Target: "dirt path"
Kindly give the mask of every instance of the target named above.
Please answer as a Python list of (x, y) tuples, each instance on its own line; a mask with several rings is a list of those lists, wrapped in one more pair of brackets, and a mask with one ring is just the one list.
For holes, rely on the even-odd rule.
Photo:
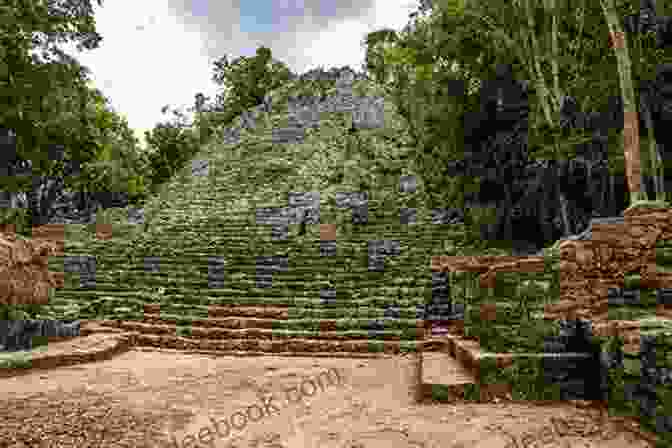
[[(595, 414), (569, 405), (540, 406), (508, 402), (495, 404), (418, 405), (413, 402), (412, 391), (415, 384), (415, 357), (411, 355), (381, 359), (357, 359), (253, 357), (211, 357), (167, 352), (131, 350), (110, 360), (59, 368), (0, 380), (0, 446), (5, 447), (231, 447), (299, 448), (490, 447), (644, 447), (651, 446), (608, 419), (601, 424)], [(220, 437), (210, 417), (219, 422)], [(225, 438), (227, 422), (231, 433)], [(547, 443), (533, 445), (531, 440)]]

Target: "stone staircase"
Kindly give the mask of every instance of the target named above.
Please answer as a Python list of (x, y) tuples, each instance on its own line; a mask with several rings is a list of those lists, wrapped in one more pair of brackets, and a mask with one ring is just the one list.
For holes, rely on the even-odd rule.
[[(452, 401), (461, 401), (466, 399), (467, 387), (478, 385), (478, 392), (476, 400), (483, 402), (495, 399), (511, 399), (513, 391), (519, 384), (514, 381), (494, 381), (485, 378), (496, 372), (517, 367), (524, 369), (535, 364), (540, 365), (546, 376), (544, 387), (559, 386), (562, 393), (580, 400), (577, 396), (588, 390), (588, 384), (576, 379), (569, 380), (569, 373), (583, 362), (590, 359), (589, 353), (491, 353), (482, 351), (477, 338), (464, 337), (463, 322), (456, 320), (448, 333), (426, 338), (420, 356), (423, 370), (420, 396), (419, 400), (430, 401), (433, 389), (441, 389), (444, 396), (443, 400)], [(595, 326), (593, 333), (596, 336), (620, 335), (624, 341), (623, 353), (627, 359), (635, 360), (642, 356), (641, 341), (644, 337), (655, 337), (666, 332), (664, 329), (642, 329), (642, 333), (632, 330), (640, 328), (640, 322), (608, 322)], [(663, 376), (672, 370), (660, 367), (659, 375)], [(600, 404), (600, 399), (594, 402)]]
[[(146, 304), (144, 317), (141, 322), (129, 320), (100, 320), (84, 323), (81, 335), (115, 332), (125, 333), (132, 348), (138, 350), (175, 351), (220, 356), (293, 356), (366, 358), (404, 355), (403, 345), (398, 335), (383, 330), (372, 336), (361, 332), (346, 333), (337, 331), (337, 321), (333, 319), (320, 319), (318, 331), (290, 331), (279, 329), (279, 323), (291, 321), (289, 307), (276, 305), (262, 306), (212, 306), (208, 308), (208, 318), (194, 319), (186, 331), (181, 334), (177, 320), (162, 318), (160, 304)], [(466, 386), (479, 384), (479, 401), (489, 401), (493, 399), (511, 399), (512, 386), (506, 383), (481, 384), (480, 364), (483, 359), (492, 358), (499, 369), (510, 367), (518, 360), (531, 357), (572, 358), (584, 359), (586, 354), (540, 354), (520, 355), (483, 353), (475, 339), (465, 339), (461, 334), (458, 320), (448, 334), (432, 335), (426, 331), (426, 322), (418, 320), (416, 326), (416, 339), (406, 345), (414, 348), (407, 354), (418, 357), (421, 381), (418, 400), (430, 402), (433, 388), (441, 387), (447, 393), (447, 402), (465, 401)]]
[[(209, 306), (207, 318), (193, 320), (190, 327), (185, 327), (182, 333), (176, 319), (162, 318), (159, 304), (146, 304), (143, 321), (109, 320), (86, 321), (82, 326), (81, 335), (87, 336), (105, 333), (122, 334), (127, 347), (135, 350), (189, 353), (194, 353), (217, 356), (292, 356), (363, 358), (374, 358), (392, 356), (414, 356), (418, 359), (419, 379), (418, 401), (425, 402), (431, 398), (431, 388), (439, 385), (448, 389), (452, 401), (464, 400), (465, 385), (478, 383), (478, 370), (472, 367), (476, 365), (464, 347), (465, 342), (457, 343), (455, 335), (432, 336), (425, 331), (426, 323), (419, 319), (416, 324), (416, 339), (403, 341), (392, 331), (380, 331), (369, 336), (364, 332), (337, 332), (337, 321), (333, 319), (319, 320), (319, 331), (290, 331), (278, 329), (280, 323), (291, 321), (289, 308), (277, 305), (261, 306)], [(504, 397), (509, 391), (492, 390), (482, 399), (489, 400), (495, 397)]]
[[(311, 208), (276, 191), (265, 193), (274, 199), (264, 201), (232, 190), (229, 186), (237, 183), (235, 171), (223, 169), (222, 154), (214, 151), (201, 159), (210, 162), (206, 176), (188, 178), (189, 188), (167, 185), (166, 192), (174, 194), (169, 202), (161, 197), (145, 211), (147, 231), (138, 230), (141, 224), (113, 224), (104, 241), (91, 234), (74, 242), (66, 239), (65, 257), (49, 259), (50, 267), (66, 272), (66, 285), (50, 299), (50, 308), (57, 315), (80, 319), (113, 316), (131, 331), (141, 332), (140, 345), (152, 345), (157, 337), (165, 347), (207, 348), (212, 344), (174, 335), (176, 325), (192, 327), (192, 334), (220, 345), (218, 351), (234, 351), (244, 343), (247, 351), (298, 352), (299, 345), (305, 353), (348, 351), (359, 353), (416, 349), (422, 316), (418, 312), (431, 293), (432, 280), (427, 253), (438, 250), (434, 232), (441, 230), (441, 239), (460, 234), (459, 226), (409, 225), (390, 212), (390, 204), (376, 196), (363, 203), (368, 221), (358, 226), (345, 222), (333, 227), (333, 237), (324, 239), (318, 210), (305, 235), (297, 235), (294, 211)], [(242, 309), (246, 306), (256, 307), (252, 315)], [(263, 219), (261, 209), (273, 211)], [(406, 269), (402, 266), (418, 266), (413, 272)], [(275, 308), (285, 314), (272, 314)], [(384, 348), (371, 347), (380, 342)], [(292, 350), (279, 349), (294, 345)]]
[[(117, 331), (136, 349), (182, 350), (214, 354), (372, 357), (437, 350), (443, 345), (424, 336), (424, 306), (432, 294), (431, 256), (442, 252), (442, 240), (464, 237), (464, 229), (454, 224), (456, 216), (428, 217), (438, 211), (422, 209), (424, 202), (414, 196), (416, 183), (408, 173), (400, 179), (402, 185), (375, 185), (370, 194), (320, 184), (316, 202), (310, 202), (314, 177), (323, 176), (330, 163), (267, 142), (268, 136), (260, 125), (258, 135), (246, 125), (246, 147), (234, 151), (216, 144), (204, 147), (192, 164), (179, 171), (145, 206), (142, 223), (69, 225), (66, 233), (78, 233), (77, 238), (65, 238), (65, 255), (49, 259), (50, 268), (65, 272), (65, 285), (50, 298), (49, 311), (57, 318), (92, 320), (82, 326), (81, 335)], [(372, 99), (353, 121), (363, 132), (381, 117), (366, 115), (383, 104)], [(241, 131), (233, 129), (223, 136), (228, 144), (237, 141)], [(281, 141), (294, 139), (293, 130), (276, 136)], [(326, 113), (352, 108), (347, 104), (337, 105)], [(313, 171), (305, 171), (308, 160)], [(298, 231), (303, 221), (305, 233)], [(345, 219), (337, 216), (344, 209)]]
[(403, 353), (405, 349), (423, 349), (423, 331), (422, 320), (417, 324), (416, 339), (401, 339), (398, 333), (392, 330), (382, 330), (372, 334), (362, 331), (337, 331), (338, 322), (334, 319), (319, 320), (317, 330), (285, 330), (282, 324), (291, 321), (289, 308), (276, 305), (262, 306), (209, 306), (207, 318), (193, 320), (190, 326), (180, 326), (175, 319), (162, 318), (159, 304), (147, 304), (143, 321), (123, 320), (97, 320), (88, 325), (83, 325), (81, 335), (113, 331), (121, 331), (128, 334), (134, 346), (161, 348), (206, 354), (252, 356), (270, 355), (281, 356), (373, 357)]
[[(448, 334), (433, 340), (433, 351), (421, 353), (423, 369), (422, 380), (422, 400), (430, 400), (433, 388), (442, 387), (448, 394), (448, 401), (461, 401), (467, 399), (465, 395), (468, 385), (478, 386), (478, 396), (477, 401), (484, 402), (494, 399), (511, 399), (514, 386), (510, 381), (489, 382), (483, 380), (486, 370), (481, 368), (487, 363), (491, 364), (494, 369), (499, 371), (512, 367), (517, 363), (544, 362), (556, 368), (566, 369), (574, 361), (579, 361), (587, 359), (589, 355), (582, 353), (532, 353), (528, 354), (490, 353), (481, 351), (477, 340), (470, 338), (465, 338), (459, 334)], [(582, 384), (572, 384), (578, 388), (582, 388)]]

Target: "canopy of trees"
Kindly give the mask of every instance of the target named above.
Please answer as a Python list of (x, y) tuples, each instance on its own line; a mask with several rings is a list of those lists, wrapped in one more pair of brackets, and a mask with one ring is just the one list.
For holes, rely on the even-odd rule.
[(214, 110), (222, 112), (217, 117), (218, 124), (227, 125), (246, 109), (262, 104), (265, 95), (270, 91), (278, 88), (293, 78), (294, 74), (284, 63), (274, 60), (270, 49), (262, 46), (257, 49), (254, 57), (241, 56), (230, 62), (226, 55), (214, 62), (213, 81), (222, 86), (224, 91), (218, 96)]
[[(18, 229), (29, 227), (39, 215), (49, 208), (62, 188), (85, 192), (124, 192), (131, 203), (139, 205), (190, 158), (212, 137), (214, 128), (229, 123), (244, 110), (261, 103), (265, 94), (291, 78), (291, 72), (283, 63), (273, 60), (270, 48), (260, 47), (253, 58), (241, 57), (229, 62), (225, 56), (215, 63), (213, 78), (224, 88), (214, 104), (206, 104), (207, 99), (201, 94), (196, 95), (194, 107), (197, 116), (193, 123), (188, 123), (175, 111), (177, 119), (160, 123), (146, 135), (149, 148), (142, 151), (125, 118), (112, 108), (101, 90), (95, 88), (89, 77), (90, 71), (57, 47), (58, 43), (75, 42), (78, 50), (97, 48), (103, 37), (96, 32), (91, 0), (75, 0), (67, 2), (36, 2), (29, 0), (10, 0), (0, 5), (0, 95), (3, 107), (0, 111), (3, 175), (0, 179), (0, 192), (28, 192), (28, 210), (25, 215), (16, 210), (3, 210), (2, 220), (19, 224)], [(16, 222), (20, 214), (25, 221), (22, 225)]]
[[(437, 203), (459, 203), (462, 193), (476, 187), (472, 179), (450, 179), (445, 175), (447, 162), (462, 158), (465, 115), (479, 109), (476, 93), (482, 81), (493, 78), (496, 63), (511, 63), (517, 79), (529, 81), (530, 91), (530, 153), (536, 158), (562, 160), (575, 156), (576, 145), (592, 137), (578, 131), (562, 134), (559, 124), (561, 98), (570, 96), (581, 100), (581, 110), (604, 110), (611, 106), (608, 98), (621, 95), (616, 57), (610, 43), (609, 27), (600, 3), (583, 0), (561, 0), (497, 2), (445, 0), (422, 3), (402, 32), (396, 33), (383, 29), (370, 33), (365, 40), (368, 70), (382, 81), (407, 121), (417, 142), (417, 161)], [(656, 33), (629, 36), (633, 83), (654, 78), (657, 64), (670, 61), (671, 52), (656, 47)], [(623, 147), (618, 130), (609, 133), (609, 160), (613, 171), (624, 173)], [(621, 18), (639, 10), (639, 0), (617, 0), (615, 10)], [(642, 135), (642, 146), (646, 145), (648, 136)]]

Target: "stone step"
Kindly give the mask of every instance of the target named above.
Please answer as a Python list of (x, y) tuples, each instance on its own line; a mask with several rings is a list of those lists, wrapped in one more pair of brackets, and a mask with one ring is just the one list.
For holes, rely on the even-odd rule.
[[(170, 283), (150, 278), (142, 281), (136, 281), (136, 286), (142, 284), (143, 291), (135, 296), (143, 299), (157, 291), (156, 287), (165, 287), (164, 293), (166, 298), (177, 299), (183, 299), (194, 296), (196, 290), (200, 296), (223, 299), (240, 298), (242, 304), (248, 302), (253, 296), (262, 302), (278, 300), (275, 304), (284, 303), (288, 305), (301, 304), (308, 306), (312, 303), (320, 304), (322, 299), (326, 300), (339, 301), (345, 300), (354, 305), (366, 306), (362, 301), (370, 302), (369, 306), (400, 306), (404, 303), (413, 303), (415, 298), (421, 299), (430, 286), (419, 286), (405, 291), (395, 290), (379, 291), (364, 284), (345, 284), (336, 280), (333, 285), (287, 285), (282, 278), (261, 275), (259, 279), (243, 281), (235, 281), (237, 288), (216, 288), (223, 285), (209, 285), (207, 278), (200, 282), (194, 282), (187, 285), (181, 284), (179, 290), (172, 289), (175, 285), (174, 281)], [(96, 281), (95, 295), (108, 295), (107, 292), (116, 292), (118, 288), (106, 287), (106, 282)], [(63, 297), (70, 295), (91, 292), (95, 289), (68, 289), (58, 296)], [(264, 288), (258, 282), (264, 280), (269, 281), (268, 286)], [(336, 297), (333, 297), (333, 291), (336, 291)], [(189, 298), (187, 302), (194, 301)]]
[[(610, 336), (620, 336), (623, 340), (624, 345), (623, 348), (624, 353), (634, 356), (640, 354), (640, 343), (642, 334), (658, 334), (656, 333), (668, 334), (672, 333), (672, 312), (667, 316), (656, 313), (656, 320), (659, 320), (660, 326), (642, 328), (640, 331), (641, 325), (639, 321), (611, 321), (606, 319), (592, 324), (592, 330), (594, 335), (603, 337)], [(666, 312), (671, 310), (662, 310)]]
[[(82, 337), (59, 342), (51, 342), (47, 345), (28, 352), (5, 353), (0, 355), (0, 378), (12, 377), (30, 373), (37, 369), (46, 370), (59, 367), (110, 359), (115, 356), (130, 349), (131, 345), (131, 336), (127, 333), (121, 333), (112, 337), (108, 334), (81, 333)], [(18, 360), (26, 361), (27, 365), (23, 367), (3, 367), (3, 361), (14, 362)]]
[(118, 327), (119, 321), (107, 320), (86, 320), (82, 319), (80, 322), (80, 336), (87, 336), (91, 334), (106, 333), (111, 333), (118, 334), (127, 333), (127, 331), (123, 329)]
[(272, 353), (280, 356), (281, 353), (300, 353), (309, 354), (315, 352), (381, 353), (392, 354), (399, 354), (409, 347), (422, 347), (422, 341), (394, 341), (360, 340), (341, 341), (294, 338), (282, 340), (231, 339), (223, 340), (198, 339), (167, 335), (158, 335), (130, 332), (133, 336), (133, 345), (185, 350), (206, 350), (224, 353), (245, 352), (257, 352)]
[[(308, 318), (283, 319), (233, 316), (231, 317), (222, 317), (194, 318), (190, 324), (193, 328), (238, 330), (243, 329), (284, 330), (289, 324), (298, 325), (302, 323), (311, 325), (318, 319)], [(375, 320), (381, 322), (382, 326), (390, 330), (408, 329), (415, 328), (419, 331), (424, 331), (422, 320), (413, 319), (386, 319), (352, 318), (347, 320), (348, 324), (357, 323), (362, 325), (361, 329), (356, 331), (368, 331), (365, 326)], [(157, 314), (145, 314), (142, 323), (156, 325), (179, 325), (183, 326), (186, 324), (178, 324), (179, 318), (175, 319)], [(332, 331), (337, 332), (340, 323), (344, 322), (344, 319), (319, 319), (320, 330), (326, 332)]]
[[(299, 322), (303, 320), (310, 321), (320, 320), (326, 331), (331, 330), (335, 331), (339, 320), (343, 321), (338, 308), (292, 308), (274, 302), (273, 304), (262, 305), (258, 304), (246, 306), (240, 304), (218, 305), (202, 305), (194, 306), (194, 310), (190, 310), (190, 325), (210, 328), (270, 328), (270, 323), (275, 322), (287, 321)], [(392, 322), (398, 327), (423, 329), (426, 324), (412, 312), (416, 307), (411, 305), (404, 308), (397, 306), (399, 313), (409, 317), (397, 317), (383, 309), (371, 315), (361, 315), (361, 317), (347, 317), (348, 321), (356, 321), (364, 323), (378, 321), (382, 323)], [(143, 308), (143, 323), (149, 323), (161, 325), (173, 325), (177, 322), (182, 322), (187, 314), (182, 306), (175, 314), (173, 307), (165, 306), (161, 309), (161, 304), (155, 303), (144, 303)], [(119, 326), (119, 320), (105, 321), (105, 325)], [(232, 322), (241, 322), (232, 327)], [(406, 312), (402, 313), (405, 308)]]
[(465, 400), (466, 385), (475, 385), (478, 381), (471, 371), (463, 366), (459, 361), (443, 352), (426, 352), (424, 351), (419, 353), (421, 366), (421, 381), (419, 387), (419, 395), (417, 398), (421, 403), (434, 401), (437, 397), (434, 395), (434, 391), (440, 390), (441, 397), (441, 403), (454, 403), (461, 402)]
[[(284, 306), (275, 305), (257, 306), (241, 306), (237, 305), (227, 306), (219, 306), (213, 305), (208, 307), (208, 316), (213, 318), (222, 317), (252, 317), (262, 319), (288, 319), (289, 313), (289, 308)], [(145, 314), (151, 316), (148, 312), (158, 313), (160, 309), (158, 305), (153, 306), (145, 306)]]
[(422, 382), (425, 384), (473, 384), (477, 381), (472, 372), (463, 366), (459, 361), (443, 352), (429, 352), (422, 354)]
[[(463, 321), (444, 322), (445, 333), (432, 335), (428, 333), (423, 345), (426, 350), (420, 353), (422, 377), (418, 399), (422, 402), (433, 401), (433, 391), (438, 390), (442, 396), (441, 402), (460, 402), (465, 400), (466, 386), (479, 383), (478, 370), (473, 368), (473, 361), (463, 355), (458, 359), (455, 350), (455, 341), (460, 340), (459, 335), (463, 333)], [(511, 399), (511, 388), (506, 385), (495, 384), (479, 385), (480, 400), (484, 402), (496, 398)], [(462, 344), (473, 350), (479, 344)], [(427, 323), (426, 327), (430, 332), (431, 323)]]
[[(324, 303), (318, 299), (313, 300), (282, 297), (259, 297), (249, 296), (244, 298), (240, 297), (217, 297), (211, 294), (206, 302), (202, 299), (192, 301), (176, 300), (176, 296), (168, 299), (164, 304), (161, 312), (163, 318), (188, 315), (207, 317), (209, 308), (221, 307), (221, 315), (209, 317), (269, 317), (255, 311), (248, 313), (230, 308), (234, 306), (244, 305), (264, 307), (284, 307), (288, 309), (287, 316), (307, 318), (320, 318), (325, 319), (341, 317), (355, 317), (374, 319), (391, 318), (412, 320), (422, 318), (422, 305), (413, 300), (399, 300), (394, 303), (390, 302), (382, 302), (377, 304), (365, 299), (354, 300), (337, 303)], [(86, 302), (78, 303), (76, 308), (85, 311), (95, 305), (107, 305), (111, 307), (129, 307), (137, 313), (143, 314), (141, 307), (149, 304), (143, 302), (150, 297), (138, 296), (134, 298), (126, 298), (116, 299), (103, 295), (96, 299), (83, 291), (81, 295), (70, 294), (66, 297), (60, 297), (50, 306), (50, 310), (62, 310), (67, 314), (72, 305), (72, 301), (87, 296)], [(359, 308), (358, 313), (353, 313), (353, 308)]]
[(299, 352), (295, 351), (279, 352), (247, 351), (231, 351), (213, 350), (191, 349), (180, 349), (160, 347), (144, 346), (133, 346), (134, 351), (167, 353), (176, 354), (185, 354), (183, 353), (204, 355), (216, 357), (221, 356), (238, 356), (243, 357), (248, 356), (252, 357), (267, 356), (296, 357), (306, 357), (317, 358), (321, 357), (332, 358), (347, 358), (351, 359), (368, 358), (385, 358), (412, 355), (416, 355), (413, 353), (403, 353), (398, 355), (386, 353), (374, 353), (332, 352)]
[[(285, 353), (303, 353), (310, 356), (315, 352), (366, 353), (399, 353), (412, 347), (418, 350), (431, 352), (442, 349), (444, 345), (438, 341), (423, 341), (424, 333), (422, 320), (418, 325), (417, 338), (402, 340), (381, 340), (382, 334), (371, 334), (377, 332), (367, 332), (367, 338), (356, 338), (343, 332), (325, 331), (321, 334), (304, 337), (298, 332), (282, 337), (282, 330), (234, 330), (230, 332), (192, 325), (190, 336), (176, 336), (176, 325), (153, 325), (140, 322), (117, 320), (84, 321), (82, 335), (115, 332), (133, 336), (133, 346), (155, 347), (184, 350), (204, 350), (222, 353), (240, 354), (244, 352)], [(223, 337), (226, 339), (213, 339), (213, 337)]]
[[(527, 354), (497, 353), (484, 352), (480, 350), (478, 342), (473, 338), (465, 338), (458, 334), (449, 333), (444, 335), (426, 339), (422, 345), (425, 349), (430, 347), (434, 354), (422, 353), (423, 361), (423, 370), (427, 365), (428, 373), (423, 372), (422, 397), (427, 400), (431, 394), (432, 388), (438, 385), (445, 386), (450, 400), (459, 400), (464, 398), (465, 384), (479, 384), (480, 400), (487, 401), (495, 397), (504, 398), (511, 398), (512, 384), (481, 384), (481, 363), (486, 359), (494, 365), (496, 369), (502, 369), (510, 367), (521, 361), (531, 358), (547, 359), (561, 366), (565, 359), (569, 362), (585, 359), (589, 355), (582, 353), (531, 353)], [(577, 388), (581, 388), (581, 384), (577, 384)]]
[[(424, 333), (423, 329), (395, 330), (358, 330), (339, 331), (319, 330), (309, 331), (261, 328), (227, 328), (215, 327), (215, 322), (211, 322), (212, 326), (199, 326), (199, 319), (195, 319), (190, 326), (183, 326), (189, 329), (187, 338), (196, 340), (205, 339), (211, 340), (234, 339), (255, 339), (267, 341), (272, 340), (291, 340), (308, 338), (318, 340), (354, 341), (369, 340), (373, 339), (389, 341), (410, 340), (422, 339)], [(118, 328), (131, 332), (138, 332), (144, 335), (176, 335), (178, 325), (173, 324), (158, 324), (130, 321), (121, 321)]]

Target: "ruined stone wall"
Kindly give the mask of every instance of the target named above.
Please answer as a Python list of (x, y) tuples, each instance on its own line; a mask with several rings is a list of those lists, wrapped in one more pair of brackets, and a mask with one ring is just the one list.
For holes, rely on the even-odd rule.
[[(641, 338), (638, 321), (620, 321), (608, 319), (610, 289), (623, 290), (626, 275), (635, 274), (641, 276), (641, 287), (662, 290), (672, 287), (672, 273), (661, 272), (656, 265), (656, 243), (669, 240), (672, 246), (672, 209), (636, 207), (625, 211), (623, 220), (607, 220), (591, 223), (589, 239), (570, 239), (561, 241), (559, 245), (560, 257), (559, 269), (560, 293), (559, 301), (545, 306), (544, 319), (549, 320), (569, 320), (584, 319), (593, 322), (594, 334), (600, 336), (620, 336), (624, 338), (627, 351), (638, 352)], [(496, 272), (544, 272), (544, 257), (487, 256), (483, 257), (457, 257), (444, 256), (432, 258), (432, 271), (478, 272), (480, 288), (495, 288)], [(672, 304), (665, 298), (656, 305), (656, 317), (672, 320)]]
[[(672, 240), (672, 209), (655, 209), (638, 207), (624, 211), (624, 222), (606, 223), (597, 224), (592, 227), (591, 239), (585, 241), (573, 240), (563, 241), (560, 245), (560, 284), (561, 292), (560, 303), (547, 307), (549, 317), (586, 318), (605, 317), (608, 310), (608, 297), (609, 289), (623, 289), (625, 276), (629, 274), (640, 274), (642, 282), (641, 287), (655, 289), (672, 287), (672, 274), (660, 272), (656, 266), (656, 242), (664, 240)], [(660, 305), (658, 312), (662, 315), (672, 318), (669, 308)]]
[(50, 288), (61, 288), (64, 283), (64, 272), (53, 272), (48, 270), (48, 257), (63, 255), (64, 251), (63, 236), (63, 226), (46, 226), (33, 229), (33, 239), (27, 239), (17, 238), (12, 225), (0, 229), (0, 304), (18, 305), (23, 304), (48, 304)]

